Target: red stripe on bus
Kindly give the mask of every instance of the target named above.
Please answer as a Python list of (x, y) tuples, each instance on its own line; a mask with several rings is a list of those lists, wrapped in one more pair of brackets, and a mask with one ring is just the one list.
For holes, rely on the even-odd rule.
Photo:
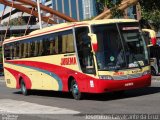
[(22, 77), (26, 85), (27, 90), (28, 89), (31, 89), (31, 85), (32, 86), (30, 78), (28, 76), (21, 72), (10, 68), (4, 67), (7, 71), (8, 71), (15, 77), (16, 81), (16, 88), (19, 89), (20, 87), (19, 81), (20, 83), (19, 79), (20, 81), (20, 77)]
[[(66, 68), (62, 66), (55, 65), (47, 63), (38, 62), (32, 61), (12, 61), (10, 60), (5, 62), (10, 62), (11, 64), (20, 65), (30, 66), (46, 70), (54, 73), (60, 77), (62, 81), (63, 87), (62, 91), (68, 91), (68, 78), (72, 76), (77, 82), (78, 84), (79, 90), (82, 92), (99, 93), (100, 93), (122, 90), (126, 90), (138, 88), (149, 86), (151, 83), (150, 78), (151, 80), (151, 76), (150, 74), (143, 76), (139, 78), (135, 78), (126, 80), (103, 80), (97, 79), (87, 75), (80, 72), (75, 71), (68, 68)], [(132, 86), (126, 86), (124, 85), (129, 84), (131, 83), (134, 85)], [(94, 87), (91, 87), (91, 80), (93, 84)]]
[(6, 62), (17, 65), (22, 65), (22, 66), (24, 65), (29, 67), (33, 67), (48, 71), (57, 75), (61, 78), (63, 86), (62, 92), (63, 91), (68, 91), (68, 80), (70, 76), (74, 77), (75, 80), (76, 78), (78, 85), (79, 83), (80, 90), (85, 92), (88, 91), (88, 86), (85, 82), (90, 83), (86, 81), (88, 81), (92, 79), (92, 80), (96, 79), (92, 77), (77, 71), (67, 68), (65, 68), (65, 67), (52, 64), (48, 63), (41, 62), (31, 61), (16, 61), (8, 60), (4, 62), (8, 63)]

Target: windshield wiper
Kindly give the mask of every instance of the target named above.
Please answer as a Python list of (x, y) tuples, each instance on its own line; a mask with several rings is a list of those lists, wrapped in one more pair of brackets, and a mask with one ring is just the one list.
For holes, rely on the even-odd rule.
[(135, 57), (133, 54), (133, 59), (134, 59), (140, 70), (141, 69), (142, 71), (142, 67), (139, 62)]

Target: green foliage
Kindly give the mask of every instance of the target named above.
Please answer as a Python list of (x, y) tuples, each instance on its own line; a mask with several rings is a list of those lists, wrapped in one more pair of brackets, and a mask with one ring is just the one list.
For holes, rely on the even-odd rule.
[(143, 26), (148, 27), (146, 28), (151, 28), (157, 31), (159, 30), (160, 24), (160, 0), (140, 0), (141, 9), (142, 13), (142, 20), (146, 22), (143, 22)]
[[(139, 1), (141, 8), (142, 14), (142, 18), (141, 22), (143, 25), (143, 27), (150, 28), (155, 30), (158, 31), (160, 27), (160, 0), (139, 0)], [(97, 13), (99, 14), (103, 12), (106, 8), (109, 9), (111, 9), (112, 15), (112, 17), (116, 17), (118, 18), (123, 16), (123, 11), (121, 11), (117, 9), (119, 4), (120, 4), (122, 0), (97, 0), (97, 11), (98, 9)]]
[(123, 16), (124, 12), (118, 9), (117, 8), (116, 6), (115, 8), (111, 9), (112, 15), (112, 17), (121, 18)]
[[(26, 25), (26, 22), (21, 18), (17, 18), (10, 20), (10, 21), (9, 25), (12, 26), (25, 25)], [(6, 26), (8, 25), (8, 22), (4, 22), (3, 25)]]
[(112, 13), (112, 17), (117, 17), (118, 18), (123, 16), (123, 11), (119, 10), (118, 7), (122, 0), (97, 0), (97, 8), (98, 12), (97, 10), (98, 14), (102, 13), (105, 9), (110, 9)]
[(141, 0), (139, 1), (141, 6), (144, 11), (148, 12), (156, 10), (160, 10), (160, 0)]

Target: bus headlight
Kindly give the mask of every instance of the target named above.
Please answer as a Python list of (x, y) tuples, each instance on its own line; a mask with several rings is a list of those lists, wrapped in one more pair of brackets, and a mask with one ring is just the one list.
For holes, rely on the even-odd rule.
[(151, 74), (151, 71), (149, 70), (145, 71), (144, 71), (142, 75), (143, 76), (149, 74)]
[(113, 80), (113, 78), (109, 75), (99, 75), (99, 79), (104, 79), (109, 80)]

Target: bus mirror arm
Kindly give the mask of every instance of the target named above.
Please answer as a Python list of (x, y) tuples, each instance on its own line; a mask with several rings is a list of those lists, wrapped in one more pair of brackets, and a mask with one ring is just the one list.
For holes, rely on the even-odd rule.
[(148, 29), (142, 29), (142, 31), (145, 38), (146, 36), (147, 44), (147, 45), (151, 45), (150, 44), (154, 46), (155, 45), (157, 44), (156, 33), (154, 30)]
[(87, 35), (90, 37), (93, 50), (93, 52), (97, 52), (98, 50), (98, 45), (97, 38), (96, 34), (90, 33)]
[(93, 51), (91, 51), (94, 56), (97, 54), (92, 50)]

